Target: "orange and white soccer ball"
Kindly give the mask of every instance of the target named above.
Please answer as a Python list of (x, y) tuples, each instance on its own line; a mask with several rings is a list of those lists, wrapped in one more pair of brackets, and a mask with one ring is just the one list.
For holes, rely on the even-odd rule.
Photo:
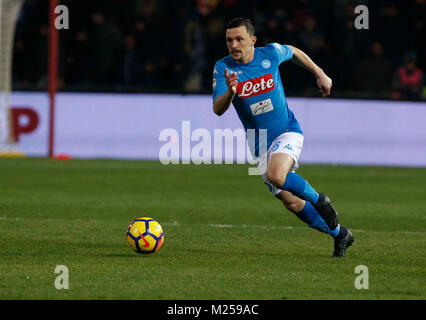
[(164, 239), (164, 234), (163, 230), (161, 226), (158, 222), (151, 218), (147, 217), (143, 217), (134, 220), (129, 226), (126, 232), (126, 240), (132, 250), (138, 253), (152, 253), (158, 251), (162, 247)]

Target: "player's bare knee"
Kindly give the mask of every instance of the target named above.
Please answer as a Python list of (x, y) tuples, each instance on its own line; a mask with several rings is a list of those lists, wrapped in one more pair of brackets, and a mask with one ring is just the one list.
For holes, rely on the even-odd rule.
[(281, 187), (285, 182), (286, 175), (279, 173), (268, 171), (266, 173), (266, 177), (269, 182), (276, 187)]

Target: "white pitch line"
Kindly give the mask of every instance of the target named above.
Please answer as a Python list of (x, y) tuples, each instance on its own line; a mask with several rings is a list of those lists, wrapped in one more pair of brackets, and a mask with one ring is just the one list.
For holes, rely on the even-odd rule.
[(0, 217), (0, 221), (18, 221), (23, 220), (25, 219), (21, 218), (16, 217), (14, 218), (2, 216)]
[[(204, 226), (216, 228), (251, 228), (260, 229), (279, 230), (283, 230), (306, 229), (310, 229), (309, 227), (301, 226), (290, 226), (280, 225), (276, 226), (256, 225), (250, 225), (244, 224), (240, 225), (222, 224), (191, 224), (179, 223), (177, 220), (172, 222), (167, 222), (161, 223), (161, 225), (168, 226)], [(349, 229), (353, 232), (360, 233), (367, 232), (365, 233), (372, 232), (389, 232), (387, 231), (373, 231), (361, 229)], [(406, 231), (400, 230), (394, 232), (401, 232), (405, 234), (425, 234), (426, 232), (418, 231)]]
[[(304, 229), (309, 229), (308, 227), (300, 226), (290, 226), (280, 225), (276, 226), (256, 225), (250, 225), (244, 224), (240, 225), (224, 224), (190, 224), (180, 223), (176, 221), (172, 221), (174, 222), (167, 222), (161, 223), (161, 225), (168, 226), (204, 226), (216, 228), (251, 228), (260, 229), (279, 230), (283, 230)], [(365, 230), (357, 229), (352, 231), (361, 232), (365, 232)]]
[[(281, 230), (308, 229), (310, 228), (303, 226), (290, 226), (280, 225), (276, 226), (256, 225), (240, 224), (242, 225), (222, 224), (193, 224), (181, 223), (177, 221), (172, 222), (162, 222), (161, 225), (166, 226), (198, 226), (202, 227), (223, 228), (251, 228), (258, 229)], [(14, 217), (0, 216), (0, 221), (18, 221), (34, 219), (41, 219), (49, 221), (80, 220), (78, 221), (100, 222), (101, 220), (94, 219), (90, 219), (60, 218), (30, 218)], [(390, 231), (375, 231), (360, 229), (349, 229), (353, 232), (359, 233), (368, 232), (401, 232), (405, 234), (426, 234), (426, 232), (420, 231), (406, 231), (402, 230)]]

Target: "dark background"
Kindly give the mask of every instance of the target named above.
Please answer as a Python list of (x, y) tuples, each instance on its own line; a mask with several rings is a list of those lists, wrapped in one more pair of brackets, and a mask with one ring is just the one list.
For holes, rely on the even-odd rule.
[[(60, 0), (60, 4), (66, 5), (69, 9), (69, 30), (60, 30), (59, 91), (190, 93), (211, 93), (212, 72), (215, 61), (228, 55), (225, 40), (225, 24), (232, 18), (241, 16), (251, 18), (255, 26), (258, 39), (257, 47), (272, 42), (293, 45), (305, 51), (333, 80), (332, 96), (349, 98), (426, 100), (426, 91), (424, 78), (425, 62), (425, 0), (384, 1), (306, 0), (277, 1), (260, 0)], [(13, 57), (13, 90), (47, 90), (48, 0), (26, 0), (17, 23)], [(290, 96), (319, 96), (313, 76), (308, 72), (290, 63), (283, 63), (280, 68), (286, 94)], [(353, 26), (356, 16), (354, 8), (359, 4), (367, 5), (369, 12), (369, 30), (358, 30)]]

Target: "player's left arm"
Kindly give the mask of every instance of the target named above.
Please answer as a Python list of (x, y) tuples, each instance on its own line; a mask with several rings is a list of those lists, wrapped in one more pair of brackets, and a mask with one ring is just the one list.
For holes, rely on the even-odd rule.
[(315, 64), (309, 56), (301, 50), (293, 46), (287, 45), (292, 49), (293, 53), (293, 57), (292, 57), (291, 61), (300, 66), (306, 69), (312, 73), (316, 78), (316, 82), (318, 87), (322, 93), (323, 97), (330, 95), (332, 85), (332, 81), (319, 66)]

